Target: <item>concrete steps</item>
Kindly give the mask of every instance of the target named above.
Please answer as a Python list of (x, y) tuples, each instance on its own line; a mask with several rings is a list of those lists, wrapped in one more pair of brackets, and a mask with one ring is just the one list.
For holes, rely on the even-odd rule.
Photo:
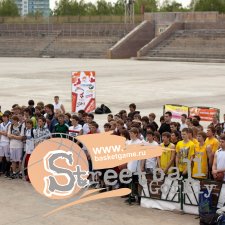
[(217, 29), (209, 30), (200, 29), (196, 30), (180, 30), (175, 32), (171, 37), (164, 41), (153, 49), (150, 50), (145, 56), (149, 58), (153, 57), (157, 59), (161, 57), (165, 59), (166, 58), (178, 58), (185, 59), (183, 58), (191, 59), (189, 58), (214, 59), (225, 59), (225, 29), (220, 29), (222, 30)]
[(9, 56), (14, 56), (41, 57), (45, 56), (58, 57), (73, 57), (102, 58), (106, 58), (107, 50), (117, 42), (125, 35), (133, 29), (137, 25), (111, 24), (0, 24), (0, 57)]

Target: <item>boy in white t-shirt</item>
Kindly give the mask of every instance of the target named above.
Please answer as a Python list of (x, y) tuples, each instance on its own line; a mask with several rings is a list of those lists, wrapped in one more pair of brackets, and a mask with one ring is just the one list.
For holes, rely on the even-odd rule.
[[(7, 137), (8, 129), (11, 123), (9, 120), (9, 115), (4, 113), (2, 117), (3, 121), (0, 125), (0, 172), (6, 173), (4, 174), (7, 176), (9, 176), (10, 166), (10, 155), (9, 142), (9, 138)], [(6, 160), (4, 161), (3, 162), (3, 158), (4, 156)]]
[(34, 134), (33, 121), (31, 120), (27, 120), (26, 123), (25, 138), (26, 142), (25, 147), (26, 154), (25, 163), (25, 168), (27, 168), (25, 171), (26, 180), (29, 181), (28, 172), (28, 167), (27, 169), (28, 165), (29, 159), (33, 151), (35, 146), (34, 143)]
[(12, 163), (12, 168), (13, 174), (9, 177), (12, 179), (13, 179), (17, 178), (17, 174), (16, 171), (18, 162), (19, 164), (19, 171), (21, 171), (21, 163), (20, 165), (22, 154), (23, 144), (22, 140), (24, 136), (24, 129), (21, 129), (21, 127), (19, 124), (19, 119), (17, 116), (13, 116), (12, 119), (12, 123), (9, 128), (8, 131), (8, 137), (10, 141), (10, 159)]
[[(138, 184), (139, 180), (138, 179), (138, 175), (134, 175), (133, 173), (134, 173), (140, 170), (141, 168), (141, 161), (137, 160), (134, 160), (127, 163), (127, 169), (131, 171), (132, 173), (132, 181), (131, 186), (132, 192), (128, 199), (125, 202), (131, 203), (136, 201), (136, 198), (134, 197), (138, 196), (138, 192), (141, 190), (138, 190)], [(139, 145), (143, 144), (143, 140), (142, 142), (138, 137), (139, 137), (139, 129), (137, 128), (131, 128), (129, 131), (130, 138), (131, 140), (126, 141), (126, 145)], [(140, 202), (140, 197), (138, 199)]]
[(72, 124), (73, 125), (69, 127), (69, 135), (75, 137), (76, 137), (76, 136), (81, 134), (82, 127), (79, 123), (79, 117), (75, 115), (73, 115), (71, 119)]
[[(153, 174), (153, 170), (157, 167), (157, 158), (155, 157), (156, 158), (152, 158), (146, 159), (141, 161), (141, 170), (144, 172), (145, 171), (150, 174)], [(158, 146), (159, 144), (155, 141), (154, 140), (154, 132), (152, 131), (147, 131), (146, 136), (146, 140), (147, 140), (144, 144), (144, 145), (153, 146)]]
[(63, 104), (59, 102), (59, 96), (55, 96), (54, 99), (54, 105), (53, 103), (54, 107), (54, 111), (58, 109), (62, 111), (63, 114), (65, 114), (65, 108)]
[(213, 164), (212, 171), (214, 179), (217, 179), (219, 175), (221, 175), (223, 172), (223, 181), (225, 181), (225, 134), (223, 134), (220, 138), (220, 149), (215, 152)]

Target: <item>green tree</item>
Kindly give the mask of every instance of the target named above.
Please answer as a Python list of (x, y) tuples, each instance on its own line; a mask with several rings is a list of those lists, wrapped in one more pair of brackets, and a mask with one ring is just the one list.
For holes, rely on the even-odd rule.
[(197, 11), (217, 11), (221, 13), (225, 13), (225, 0), (192, 0), (191, 5), (192, 10)]
[(0, 3), (0, 16), (19, 16), (19, 13), (18, 8), (14, 0), (1, 0)]
[(164, 1), (160, 9), (161, 12), (180, 12), (189, 11), (189, 8), (184, 8), (181, 3), (179, 3), (173, 0), (173, 1), (168, 0), (164, 0)]
[(104, 0), (98, 0), (97, 3), (97, 14), (100, 15), (112, 15), (113, 13), (113, 6), (111, 2), (107, 2)]
[(97, 15), (97, 9), (95, 5), (93, 3), (89, 2), (88, 2), (85, 7), (86, 11), (86, 15), (91, 15), (89, 16), (96, 15)]
[(158, 10), (158, 0), (139, 0), (135, 1), (135, 13), (137, 14), (141, 14), (141, 8), (144, 7), (144, 11), (147, 12), (157, 12)]
[(54, 15), (61, 16), (85, 15), (85, 5), (84, 1), (80, 1), (78, 2), (75, 0), (61, 0), (57, 3), (56, 1), (56, 7), (54, 11)]
[(125, 7), (124, 0), (116, 0), (118, 1), (114, 4), (113, 13), (115, 15), (123, 15), (125, 11)]

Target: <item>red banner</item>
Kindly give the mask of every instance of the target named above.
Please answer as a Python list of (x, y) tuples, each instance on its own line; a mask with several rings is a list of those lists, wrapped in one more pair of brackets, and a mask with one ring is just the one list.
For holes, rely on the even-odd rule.
[(190, 107), (189, 109), (190, 117), (192, 117), (196, 115), (200, 117), (201, 119), (201, 121), (209, 121), (211, 122), (214, 115), (218, 115), (217, 116), (219, 119), (220, 110), (216, 108), (199, 107)]

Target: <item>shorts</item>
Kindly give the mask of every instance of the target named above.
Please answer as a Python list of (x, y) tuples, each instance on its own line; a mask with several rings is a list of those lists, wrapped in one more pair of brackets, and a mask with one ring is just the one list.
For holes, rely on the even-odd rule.
[(6, 146), (0, 146), (0, 157), (4, 157), (5, 156), (7, 158), (11, 157), (10, 156), (10, 150), (9, 145), (4, 145)]
[(22, 148), (10, 148), (10, 161), (15, 162), (21, 162), (22, 154)]

